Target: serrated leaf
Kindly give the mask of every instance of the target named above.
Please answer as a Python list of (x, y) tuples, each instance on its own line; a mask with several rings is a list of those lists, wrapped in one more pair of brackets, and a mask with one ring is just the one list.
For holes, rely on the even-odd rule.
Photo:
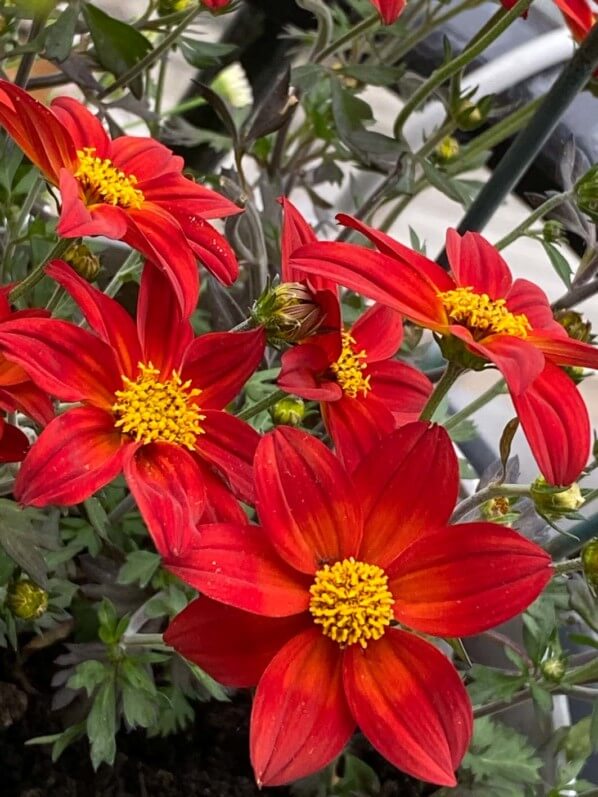
[(102, 763), (113, 764), (116, 753), (116, 690), (114, 677), (109, 677), (99, 687), (94, 698), (91, 710), (87, 718), (86, 728), (90, 743), (90, 754), (92, 765), (95, 771)]
[(480, 794), (488, 794), (483, 789), (486, 784), (496, 787), (503, 786), (505, 795), (511, 794), (515, 797), (521, 797), (524, 785), (535, 785), (541, 781), (540, 770), (543, 765), (543, 761), (529, 744), (526, 738), (512, 729), (486, 716), (475, 721), (473, 738), (470, 750), (464, 758), (462, 767), (473, 775)]
[(527, 679), (526, 674), (511, 674), (499, 669), (478, 664), (474, 664), (468, 673), (473, 682), (469, 684), (468, 689), (472, 702), (476, 705), (482, 705), (487, 702), (495, 700), (509, 700), (526, 685)]
[(552, 694), (540, 685), (534, 682), (530, 682), (530, 692), (534, 703), (542, 714), (548, 715), (552, 711), (553, 705)]
[(78, 664), (74, 673), (70, 677), (67, 682), (67, 686), (72, 690), (84, 689), (89, 696), (106, 678), (109, 672), (107, 665), (97, 660), (88, 660)]
[[(101, 66), (116, 77), (120, 77), (141, 60), (152, 50), (152, 46), (148, 39), (132, 26), (114, 18), (90, 3), (86, 3), (82, 10), (94, 44), (96, 57)], [(131, 91), (136, 98), (141, 98), (143, 91), (143, 79), (140, 74), (128, 84)]]
[(20, 508), (15, 502), (0, 498), (0, 545), (13, 560), (41, 587), (47, 588), (46, 564), (37, 545), (38, 536), (32, 525), (32, 519), (38, 516), (38, 512)]
[(430, 185), (451, 199), (457, 202), (466, 208), (470, 205), (472, 200), (471, 191), (467, 190), (461, 181), (450, 177), (443, 173), (428, 161), (420, 158), (419, 162), (423, 170), (424, 174)]
[(343, 66), (341, 72), (344, 76), (349, 77), (366, 84), (380, 86), (387, 86), (397, 82), (404, 70), (402, 67), (363, 64)]
[(160, 564), (160, 557), (152, 551), (139, 550), (129, 553), (125, 562), (119, 572), (117, 580), (119, 584), (127, 585), (132, 584), (138, 584), (140, 587), (145, 588), (154, 575)]
[(152, 698), (147, 694), (137, 691), (134, 687), (126, 683), (122, 685), (121, 693), (122, 707), (125, 720), (130, 727), (138, 727), (147, 728), (151, 726), (156, 722), (158, 710), (157, 701), (157, 690)]

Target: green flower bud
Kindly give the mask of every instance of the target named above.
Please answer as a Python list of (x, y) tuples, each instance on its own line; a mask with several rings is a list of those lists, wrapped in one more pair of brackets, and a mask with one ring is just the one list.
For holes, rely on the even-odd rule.
[(39, 618), (46, 612), (48, 605), (48, 593), (32, 581), (28, 579), (24, 579), (14, 582), (9, 588), (7, 594), (7, 603), (13, 615), (18, 618), (25, 620), (33, 620)]
[(598, 591), (598, 537), (587, 543), (583, 548), (581, 553), (581, 557), (583, 568), (583, 573), (588, 584), (595, 592)]
[(564, 227), (562, 223), (556, 220), (549, 220), (545, 222), (542, 233), (543, 240), (549, 243), (558, 243), (562, 241), (564, 237)]
[(158, 14), (162, 16), (186, 10), (191, 6), (194, 0), (159, 0), (158, 9)]
[(273, 421), (278, 425), (282, 425), (299, 426), (305, 415), (305, 405), (302, 399), (298, 397), (290, 396), (281, 399), (272, 406), (269, 411)]
[(556, 683), (560, 682), (565, 674), (567, 666), (567, 662), (565, 657), (560, 655), (556, 655), (548, 658), (543, 661), (540, 666), (543, 675), (546, 680)]
[(459, 155), (460, 147), (458, 140), (452, 136), (447, 136), (437, 144), (434, 150), (433, 158), (437, 164), (446, 164), (451, 162)]
[(554, 487), (548, 484), (543, 477), (538, 477), (532, 484), (530, 489), (531, 497), (539, 514), (551, 518), (557, 518), (574, 513), (584, 504), (584, 499), (578, 484), (574, 483), (568, 487)]
[(591, 339), (592, 327), (591, 322), (585, 320), (581, 314), (573, 310), (565, 309), (555, 313), (555, 319), (566, 331), (570, 338), (587, 343)]
[(476, 103), (468, 99), (460, 99), (457, 103), (453, 110), (453, 118), (459, 130), (466, 131), (470, 131), (474, 130), (483, 124), (486, 120), (491, 107), (492, 97), (484, 97)]
[(482, 504), (481, 508), (481, 513), (484, 518), (488, 520), (499, 520), (509, 514), (511, 508), (509, 498), (505, 496), (497, 496)]
[(577, 183), (574, 189), (574, 197), (579, 209), (591, 218), (594, 222), (598, 222), (598, 165), (594, 165)]
[(63, 259), (82, 277), (89, 282), (95, 281), (101, 269), (101, 265), (98, 257), (84, 244), (73, 244), (66, 252)]
[(267, 334), (269, 343), (292, 342), (297, 342), (315, 333), (324, 320), (323, 312), (312, 293), (306, 286), (300, 283), (282, 283), (275, 286), (268, 287), (256, 301), (251, 312), (251, 316), (255, 325), (263, 326)]

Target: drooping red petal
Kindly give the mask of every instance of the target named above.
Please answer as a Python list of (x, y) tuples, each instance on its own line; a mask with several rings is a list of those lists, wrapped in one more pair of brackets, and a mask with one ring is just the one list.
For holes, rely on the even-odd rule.
[[(151, 262), (147, 260), (142, 272), (137, 309), (137, 329), (145, 363), (150, 363), (160, 371), (161, 379), (169, 378), (173, 370), (180, 370), (185, 351), (193, 339), (193, 331), (188, 318), (183, 316), (181, 308), (172, 285), (165, 273)], [(168, 335), (164, 336), (167, 329)]]
[(124, 461), (124, 474), (128, 485), (151, 535), (157, 550), (165, 558), (172, 556), (183, 556), (190, 548), (195, 532), (195, 527), (204, 512), (206, 501), (205, 487), (193, 457), (186, 450), (172, 444), (155, 442), (144, 446), (131, 446)]
[(434, 635), (454, 637), (471, 635), (496, 626), (522, 612), (541, 592), (553, 575), (551, 557), (537, 545), (510, 528), (490, 523), (467, 523), (446, 527), (413, 542), (388, 568), (389, 587), (395, 598), (394, 613), (399, 622), (417, 630)]
[(350, 331), (355, 341), (355, 348), (358, 350), (365, 349), (368, 364), (388, 359), (396, 354), (401, 345), (403, 338), (403, 327), (401, 315), (394, 310), (379, 304), (376, 304), (367, 310), (352, 327)]
[(506, 297), (508, 311), (514, 314), (524, 314), (534, 330), (550, 330), (552, 334), (566, 337), (566, 333), (562, 326), (555, 321), (548, 298), (543, 290), (535, 284), (525, 279), (516, 279)]
[(183, 381), (191, 379), (193, 386), (202, 390), (198, 400), (202, 408), (221, 409), (234, 399), (258, 367), (264, 355), (266, 343), (264, 329), (260, 327), (246, 332), (220, 332), (208, 333), (196, 338), (187, 349), (184, 360), (182, 375)]
[(370, 377), (371, 395), (384, 402), (385, 406), (395, 415), (395, 419), (401, 424), (417, 420), (433, 389), (433, 385), (425, 374), (412, 366), (396, 360), (385, 360), (370, 365), (367, 372)]
[(209, 465), (198, 457), (196, 457), (196, 465), (199, 471), (206, 490), (206, 506), (200, 519), (200, 523), (224, 523), (243, 524), (247, 522), (247, 516), (238, 502), (219, 476), (215, 473)]
[(15, 487), (15, 495), (21, 504), (41, 507), (51, 504), (70, 506), (82, 502), (111, 481), (121, 472), (126, 443), (114, 427), (114, 419), (110, 414), (94, 407), (83, 407), (70, 410), (51, 421), (34, 444), (18, 472)]
[(555, 337), (538, 333), (529, 337), (530, 342), (536, 346), (553, 362), (558, 365), (570, 365), (598, 369), (598, 348), (593, 345), (567, 337)]
[(587, 463), (590, 452), (590, 423), (586, 406), (583, 399), (574, 383), (564, 371), (550, 362), (546, 362), (544, 370), (525, 391), (517, 395), (511, 394), (514, 406), (535, 459), (545, 479), (552, 485), (567, 486), (576, 480)]
[(352, 734), (355, 724), (347, 706), (342, 680), (342, 654), (337, 644), (323, 636), (319, 630), (312, 627), (290, 640), (271, 661), (258, 684), (252, 711), (250, 747), (251, 759), (258, 785), (274, 786), (294, 781), (324, 767), (340, 753)]
[(176, 218), (180, 214), (195, 214), (206, 220), (218, 218), (223, 218), (241, 213), (242, 209), (222, 195), (212, 189), (200, 184), (173, 170), (166, 174), (141, 182), (139, 186), (148, 201), (161, 206), (169, 206)]
[(288, 198), (283, 196), (278, 200), (282, 207), (283, 213), (283, 219), (281, 235), (281, 274), (283, 282), (298, 282), (307, 281), (314, 291), (327, 290), (337, 294), (336, 284), (313, 274), (308, 276), (300, 270), (293, 268), (291, 261), (291, 256), (295, 250), (306, 244), (316, 242), (318, 239), (313, 229), (297, 208)]
[(272, 542), (280, 554), (288, 563), (302, 572), (312, 574), (326, 562), (332, 562), (356, 555), (362, 531), (360, 509), (355, 497), (355, 491), (344, 469), (322, 442), (303, 431), (286, 427), (280, 427), (262, 439), (257, 450), (255, 462), (255, 485), (259, 517)]
[(345, 395), (338, 401), (322, 404), (321, 411), (328, 431), (333, 441), (336, 454), (349, 472), (353, 471), (370, 451), (376, 447), (396, 426), (395, 420), (391, 412), (380, 399), (371, 393), (366, 397), (351, 398)]
[(94, 115), (81, 103), (72, 97), (62, 96), (54, 99), (51, 104), (51, 109), (54, 114), (68, 132), (77, 151), (92, 147), (95, 151), (94, 155), (102, 159), (109, 158), (111, 153), (111, 141), (98, 118)]
[(364, 535), (359, 555), (363, 560), (386, 567), (417, 538), (448, 522), (456, 502), (459, 486), (458, 462), (448, 435), (442, 427), (421, 422), (405, 425), (391, 434), (364, 459), (354, 474), (355, 492), (364, 514)]
[(0, 418), (0, 463), (6, 463), (21, 462), (25, 457), (30, 447), (29, 441), (25, 434), (19, 429)]
[(58, 184), (60, 170), (65, 167), (71, 170), (77, 159), (74, 143), (65, 128), (48, 108), (33, 98), (30, 94), (19, 87), (7, 81), (0, 81), (0, 123), (32, 162), (47, 176), (52, 183)]
[(64, 261), (54, 260), (49, 263), (45, 270), (50, 277), (60, 283), (68, 292), (81, 309), (90, 327), (104, 342), (111, 346), (119, 363), (121, 374), (130, 377), (136, 372), (138, 363), (141, 358), (141, 351), (134, 321), (120, 304), (92, 286), (82, 278)]
[(61, 237), (69, 238), (87, 236), (103, 236), (115, 240), (120, 240), (124, 238), (128, 229), (127, 212), (124, 208), (105, 203), (86, 206), (80, 185), (73, 175), (72, 171), (65, 168), (60, 170), (59, 183), (62, 201), (60, 215), (56, 230)]
[(48, 395), (29, 380), (18, 384), (0, 388), (0, 406), (7, 411), (20, 411), (27, 415), (39, 424), (44, 426), (51, 421), (54, 416), (54, 405)]
[(431, 329), (443, 330), (447, 323), (446, 311), (438, 295), (438, 288), (419, 270), (409, 263), (357, 245), (331, 242), (319, 242), (306, 245), (292, 254), (292, 266), (308, 273), (322, 276), (396, 310), (414, 322)]
[(114, 392), (122, 386), (119, 370), (111, 347), (89, 332), (64, 321), (45, 318), (31, 318), (4, 322), (0, 327), (0, 343), (6, 355), (24, 368), (39, 387), (62, 400), (71, 402), (86, 401), (108, 410), (114, 404)]
[(281, 359), (281, 370), (277, 380), (278, 386), (283, 390), (309, 400), (322, 401), (337, 401), (342, 397), (343, 393), (342, 389), (336, 381), (332, 381), (326, 374), (331, 362), (325, 351), (310, 341), (293, 347), (284, 352)]
[(438, 291), (447, 291), (455, 288), (455, 282), (448, 273), (436, 263), (420, 253), (404, 245), (385, 233), (370, 226), (348, 214), (341, 213), (336, 216), (338, 222), (359, 232), (370, 240), (381, 253), (389, 255), (415, 268), (429, 279)]
[(251, 426), (238, 418), (224, 411), (207, 409), (202, 412), (206, 419), (200, 422), (206, 433), (199, 436), (196, 441), (196, 452), (214, 466), (225, 477), (233, 492), (239, 499), (251, 504), (254, 502), (253, 462), (260, 436)]
[(370, 0), (380, 14), (382, 20), (385, 25), (390, 25), (394, 23), (402, 12), (406, 4), (406, 0)]
[(452, 786), (456, 784), (455, 771), (459, 766), (471, 739), (473, 720), (470, 702), (457, 671), (440, 651), (424, 640), (403, 631), (391, 629), (380, 640), (370, 643), (365, 651), (354, 645), (346, 650), (344, 658), (344, 682), (348, 703), (359, 727), (375, 748), (392, 764), (413, 777), (441, 785)]
[(492, 300), (505, 298), (512, 284), (512, 276), (509, 268), (499, 252), (483, 237), (479, 234), (474, 232), (468, 232), (462, 237), (455, 229), (448, 229), (446, 237), (446, 250), (450, 266), (458, 286), (465, 287), (471, 287), (477, 293), (486, 293)]
[(270, 618), (248, 613), (213, 601), (206, 597), (198, 597), (173, 619), (164, 634), (164, 641), (181, 655), (193, 662), (222, 684), (239, 688), (255, 686), (275, 654), (291, 639), (302, 631), (311, 621), (307, 615), (281, 618)]
[(197, 532), (190, 547), (180, 556), (169, 556), (165, 558), (165, 567), (195, 589), (213, 599), (252, 613), (273, 617), (283, 617), (307, 611), (310, 599), (309, 588), (313, 580), (288, 566), (277, 554), (260, 527), (244, 525), (220, 524), (199, 525)]

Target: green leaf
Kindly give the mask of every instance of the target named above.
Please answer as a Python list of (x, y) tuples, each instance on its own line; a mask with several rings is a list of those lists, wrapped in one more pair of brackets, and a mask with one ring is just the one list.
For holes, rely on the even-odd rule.
[(71, 52), (79, 13), (78, 9), (70, 4), (58, 17), (54, 23), (45, 30), (45, 54), (48, 59), (61, 62), (67, 59)]
[(155, 696), (151, 697), (146, 694), (138, 691), (131, 685), (124, 683), (121, 690), (122, 708), (125, 720), (130, 727), (138, 727), (147, 728), (152, 726), (156, 722), (158, 713), (157, 698), (157, 690), (155, 690)]
[(46, 565), (38, 547), (39, 536), (33, 527), (32, 521), (39, 517), (39, 513), (34, 510), (20, 508), (16, 503), (6, 499), (0, 499), (0, 544), (11, 558), (41, 587), (47, 588)]
[(126, 561), (119, 571), (118, 578), (118, 583), (126, 585), (133, 584), (138, 584), (140, 587), (145, 588), (154, 575), (160, 564), (160, 557), (152, 551), (139, 550), (128, 553)]
[(571, 288), (572, 271), (571, 267), (566, 259), (556, 246), (549, 242), (542, 240), (541, 242), (546, 252), (555, 271), (567, 288)]
[(594, 753), (598, 751), (598, 702), (595, 702), (592, 708), (591, 720), (590, 725), (590, 738), (591, 748)]
[(540, 685), (532, 681), (530, 684), (530, 691), (534, 703), (540, 712), (547, 715), (552, 711), (553, 705), (552, 694)]
[(466, 208), (472, 203), (472, 191), (463, 183), (440, 172), (435, 166), (425, 159), (420, 159), (419, 162), (430, 185), (454, 201)]
[(354, 79), (358, 81), (369, 85), (386, 86), (393, 84), (398, 80), (404, 71), (402, 67), (362, 64), (344, 66), (340, 71), (341, 74)]
[[(92, 4), (88, 2), (83, 8), (85, 19), (95, 47), (95, 56), (102, 67), (117, 77), (120, 77), (141, 60), (152, 50), (152, 45), (140, 32), (133, 27), (112, 17)], [(129, 85), (131, 91), (136, 98), (141, 99), (143, 92), (143, 78), (139, 74)]]
[(113, 764), (116, 753), (116, 694), (115, 679), (113, 673), (100, 686), (97, 691), (86, 723), (86, 728), (90, 743), (90, 753), (92, 764), (95, 771), (102, 763)]
[(179, 39), (179, 46), (184, 59), (192, 66), (198, 69), (204, 69), (218, 64), (226, 57), (238, 49), (235, 45), (199, 40), (184, 36)]
[(360, 795), (360, 797), (366, 797), (380, 794), (380, 781), (374, 770), (364, 762), (355, 756), (347, 754), (344, 757), (344, 772), (342, 778), (333, 786), (331, 794), (337, 797), (354, 797), (354, 795)]
[(527, 674), (517, 674), (507, 673), (500, 669), (474, 664), (468, 673), (473, 682), (469, 684), (468, 689), (472, 702), (476, 705), (482, 705), (487, 702), (498, 700), (509, 700), (524, 687), (527, 681)]
[(67, 681), (67, 686), (74, 690), (81, 689), (85, 689), (88, 695), (91, 695), (94, 690), (105, 680), (109, 671), (109, 667), (104, 663), (97, 660), (88, 660), (78, 664), (74, 673)]
[(85, 723), (77, 723), (62, 732), (45, 736), (36, 737), (25, 741), (25, 745), (30, 746), (52, 744), (52, 762), (55, 763), (59, 758), (67, 747), (85, 734)]
[(204, 671), (196, 665), (188, 661), (185, 661), (197, 680), (197, 684), (200, 688), (198, 695), (204, 699), (214, 699), (220, 702), (229, 702), (230, 699), (226, 690), (223, 686), (216, 681)]

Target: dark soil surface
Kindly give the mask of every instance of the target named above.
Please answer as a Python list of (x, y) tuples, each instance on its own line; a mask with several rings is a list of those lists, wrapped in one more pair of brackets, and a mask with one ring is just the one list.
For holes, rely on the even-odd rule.
[[(250, 703), (247, 693), (239, 693), (233, 702), (197, 704), (195, 725), (187, 732), (166, 738), (148, 739), (143, 732), (121, 733), (118, 739), (118, 753), (114, 768), (102, 767), (96, 774), (91, 767), (86, 743), (81, 741), (69, 748), (56, 763), (52, 763), (48, 746), (24, 746), (28, 739), (62, 730), (57, 715), (49, 710), (51, 691), (35, 682), (35, 693), (27, 694), (20, 683), (12, 683), (5, 665), (0, 682), (0, 794), (4, 797), (151, 797), (289, 797), (292, 791), (284, 788), (258, 790), (253, 779), (248, 756), (248, 727)], [(432, 792), (402, 775), (377, 756), (362, 738), (356, 737), (352, 743), (353, 752), (373, 766), (383, 783), (380, 797), (421, 797)], [(47, 657), (48, 675), (53, 669), (52, 660)]]

